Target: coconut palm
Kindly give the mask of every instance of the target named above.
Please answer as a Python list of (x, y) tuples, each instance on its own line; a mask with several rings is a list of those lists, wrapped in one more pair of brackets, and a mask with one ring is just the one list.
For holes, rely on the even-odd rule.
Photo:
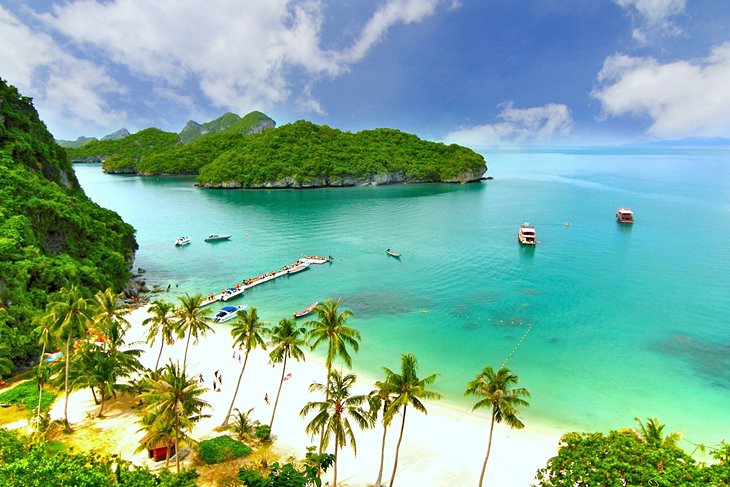
[(356, 379), (354, 374), (341, 375), (337, 370), (333, 370), (326, 385), (315, 383), (310, 386), (310, 392), (321, 391), (325, 392), (325, 401), (311, 402), (304, 406), (300, 413), (303, 417), (316, 410), (316, 414), (307, 426), (306, 431), (313, 436), (322, 428), (325, 432), (322, 448), (326, 448), (331, 437), (334, 441), (334, 461), (333, 487), (337, 486), (337, 460), (338, 448), (347, 446), (348, 441), (356, 454), (356, 442), (350, 418), (363, 430), (372, 426), (372, 418), (362, 406), (367, 400), (367, 395), (351, 395), (351, 389)]
[(119, 324), (125, 329), (130, 325), (124, 316), (128, 309), (121, 299), (121, 295), (113, 293), (111, 289), (107, 288), (106, 290), (97, 292), (94, 296), (95, 303), (94, 306), (95, 310), (94, 323), (97, 329), (103, 333), (113, 324)]
[(148, 383), (148, 390), (143, 396), (146, 404), (140, 421), (144, 430), (153, 435), (164, 434), (174, 439), (176, 456), (176, 471), (180, 471), (180, 452), (179, 448), (181, 441), (191, 442), (188, 432), (193, 425), (206, 416), (201, 412), (210, 405), (200, 397), (206, 392), (197, 379), (186, 376), (184, 370), (180, 369), (179, 365), (170, 362), (165, 368), (159, 379), (150, 379)]
[(63, 288), (51, 297), (46, 307), (47, 314), (42, 320), (52, 323), (51, 329), (58, 336), (66, 339), (65, 356), (64, 381), (65, 401), (64, 408), (64, 423), (66, 432), (71, 432), (70, 425), (68, 421), (69, 375), (71, 344), (72, 339), (84, 336), (86, 331), (93, 322), (93, 301), (83, 297), (77, 287), (73, 286), (69, 288)]
[(183, 372), (186, 372), (186, 361), (191, 338), (194, 337), (196, 345), (199, 337), (204, 335), (213, 330), (208, 323), (207, 315), (209, 314), (209, 310), (202, 307), (203, 296), (199, 294), (191, 296), (186, 293), (184, 296), (179, 297), (180, 305), (175, 312), (176, 321), (175, 322), (179, 338), (183, 338), (187, 333), (187, 338), (183, 364)]
[(270, 353), (269, 356), (272, 363), (283, 363), (280, 381), (275, 400), (269, 427), (272, 428), (277, 407), (286, 372), (287, 360), (290, 357), (298, 361), (306, 358), (301, 348), (305, 343), (304, 336), (306, 331), (304, 327), (298, 327), (293, 319), (285, 318), (272, 328), (270, 334), (270, 344), (274, 347)]
[(479, 486), (482, 486), (486, 468), (491, 449), (494, 424), (504, 422), (511, 428), (520, 429), (525, 425), (517, 418), (518, 406), (530, 406), (524, 398), (529, 398), (529, 391), (524, 388), (512, 388), (518, 381), (518, 376), (514, 375), (507, 367), (501, 367), (496, 373), (491, 366), (487, 366), (471, 381), (467, 385), (465, 395), (483, 397), (473, 406), (472, 410), (491, 408), (491, 415), (488, 446), (480, 477)]
[(426, 388), (434, 382), (437, 374), (432, 374), (422, 379), (417, 377), (417, 360), (413, 353), (401, 355), (401, 373), (398, 374), (385, 367), (386, 379), (385, 388), (390, 390), (394, 397), (384, 416), (384, 421), (390, 422), (395, 414), (402, 409), (402, 422), (399, 437), (396, 448), (393, 470), (389, 486), (393, 486), (398, 463), (399, 451), (402, 442), (407, 410), (409, 405), (427, 415), (427, 411), (421, 399), (440, 399), (442, 395)]
[(675, 447), (677, 443), (681, 438), (681, 432), (674, 432), (670, 433), (665, 436), (663, 434), (666, 425), (660, 423), (659, 418), (648, 418), (644, 424), (637, 416), (634, 419), (640, 428), (631, 430), (640, 440), (650, 446), (657, 447)]
[(235, 413), (230, 415), (233, 419), (231, 423), (228, 424), (227, 428), (235, 433), (238, 437), (240, 441), (242, 441), (252, 436), (259, 422), (251, 420), (251, 414), (254, 408), (252, 408), (244, 412), (235, 407), (234, 409)]
[(154, 370), (159, 369), (159, 363), (162, 353), (165, 344), (172, 345), (174, 341), (173, 333), (175, 328), (174, 317), (174, 305), (163, 300), (154, 300), (148, 310), (152, 314), (141, 323), (149, 327), (148, 334), (146, 338), (147, 342), (151, 347), (159, 334), (161, 338), (160, 343), (161, 343)]
[(387, 381), (377, 381), (373, 390), (369, 393), (370, 413), (374, 421), (377, 420), (380, 411), (382, 411), (383, 434), (381, 444), (381, 454), (377, 480), (376, 480), (373, 487), (380, 487), (382, 484), (382, 476), (384, 465), (385, 449), (387, 430), (393, 417), (386, 414), (393, 399), (391, 388)]
[[(319, 319), (310, 321), (305, 324), (309, 329), (308, 334), (312, 350), (316, 349), (320, 344), (326, 342), (328, 346), (326, 358), (327, 376), (327, 381), (329, 381), (333, 363), (336, 357), (340, 357), (348, 367), (351, 367), (351, 357), (348, 351), (348, 346), (357, 352), (359, 348), (360, 332), (347, 325), (347, 319), (355, 315), (349, 310), (339, 311), (340, 299), (335, 300), (329, 299), (327, 301), (318, 305), (315, 309)], [(321, 430), (319, 452), (322, 452), (324, 437), (324, 430)], [(325, 391), (330, 390), (326, 386)]]
[(264, 328), (265, 324), (259, 320), (256, 308), (252, 307), (238, 312), (231, 333), (234, 340), (234, 346), (245, 349), (245, 356), (230, 406), (228, 411), (221, 426), (225, 427), (231, 414), (240, 385), (247, 363), (250, 351), (260, 347), (265, 350), (266, 346), (263, 337), (268, 331)]
[(40, 421), (42, 396), (45, 379), (45, 375), (43, 369), (45, 351), (51, 341), (51, 331), (50, 327), (52, 323), (48, 315), (38, 318), (38, 326), (35, 328), (34, 333), (38, 334), (38, 342), (42, 347), (41, 353), (39, 357), (38, 369), (37, 372), (39, 384), (39, 395), (36, 420), (36, 426), (39, 427)]

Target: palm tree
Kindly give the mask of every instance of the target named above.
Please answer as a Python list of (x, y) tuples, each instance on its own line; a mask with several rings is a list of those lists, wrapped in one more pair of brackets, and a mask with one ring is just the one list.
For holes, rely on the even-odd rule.
[(39, 395), (36, 420), (36, 427), (39, 428), (40, 423), (42, 396), (45, 379), (43, 368), (45, 351), (51, 340), (51, 332), (50, 327), (52, 323), (48, 316), (45, 316), (38, 319), (39, 324), (33, 332), (39, 334), (38, 343), (43, 347), (39, 358), (38, 369), (37, 373), (39, 382)]
[(236, 433), (240, 441), (250, 438), (259, 422), (251, 420), (250, 416), (254, 408), (252, 408), (244, 412), (240, 411), (238, 408), (234, 408), (235, 414), (232, 414), (233, 422), (228, 425), (228, 429)]
[(249, 309), (238, 312), (231, 333), (234, 340), (234, 347), (245, 348), (245, 358), (238, 379), (232, 400), (228, 411), (221, 426), (225, 427), (231, 414), (245, 369), (250, 351), (259, 347), (265, 350), (266, 346), (262, 336), (267, 333), (263, 323), (259, 319), (256, 308), (252, 307)]
[(199, 294), (191, 296), (186, 293), (184, 296), (178, 297), (182, 305), (176, 310), (175, 315), (177, 319), (176, 324), (178, 335), (181, 338), (187, 334), (187, 339), (183, 364), (183, 372), (186, 372), (186, 361), (191, 337), (195, 338), (196, 345), (199, 337), (204, 335), (213, 330), (208, 323), (207, 315), (210, 311), (200, 306), (204, 298)]
[(402, 441), (408, 404), (427, 415), (427, 411), (420, 399), (441, 399), (441, 394), (429, 390), (425, 387), (432, 384), (436, 378), (436, 374), (432, 374), (422, 379), (417, 377), (417, 360), (413, 353), (401, 355), (401, 373), (397, 374), (385, 367), (386, 379), (385, 388), (389, 390), (394, 397), (384, 416), (384, 421), (390, 422), (395, 414), (402, 408), (402, 422), (399, 437), (396, 448), (394, 465), (389, 487), (393, 486), (398, 463), (399, 450)]
[(305, 429), (309, 434), (314, 435), (322, 428), (325, 432), (323, 443), (325, 449), (332, 436), (334, 440), (334, 468), (333, 487), (337, 486), (337, 458), (338, 448), (347, 446), (348, 440), (356, 455), (356, 443), (354, 434), (350, 421), (351, 417), (362, 430), (372, 426), (372, 418), (362, 406), (367, 400), (367, 395), (351, 395), (350, 391), (356, 379), (355, 374), (348, 374), (343, 377), (337, 370), (333, 370), (326, 385), (315, 383), (310, 386), (310, 392), (319, 391), (325, 391), (326, 400), (319, 402), (311, 402), (304, 406), (300, 413), (304, 417), (312, 411), (317, 412)]
[(126, 328), (129, 324), (124, 315), (127, 311), (127, 307), (121, 300), (119, 294), (113, 293), (111, 289), (107, 288), (106, 290), (97, 292), (94, 297), (95, 303), (95, 313), (94, 322), (98, 330), (104, 333), (113, 324), (123, 325)]
[(69, 288), (63, 288), (57, 293), (51, 297), (46, 307), (47, 315), (42, 319), (52, 323), (51, 330), (58, 336), (66, 339), (65, 358), (64, 385), (65, 395), (64, 418), (65, 432), (71, 432), (70, 425), (68, 421), (68, 402), (70, 390), (68, 380), (72, 339), (84, 336), (85, 332), (93, 322), (93, 301), (83, 297), (77, 287), (73, 286)]
[(210, 406), (201, 397), (206, 391), (195, 378), (186, 376), (184, 370), (180, 369), (178, 365), (171, 362), (164, 369), (160, 379), (151, 379), (148, 384), (148, 390), (143, 396), (146, 403), (140, 422), (145, 430), (153, 435), (165, 434), (174, 438), (176, 457), (176, 470), (180, 472), (179, 453), (180, 440), (192, 441), (186, 433), (196, 422), (205, 417), (202, 413), (203, 409)]
[[(347, 319), (355, 315), (349, 310), (339, 312), (340, 299), (335, 300), (330, 299), (314, 308), (319, 318), (305, 323), (310, 328), (308, 335), (312, 351), (323, 342), (327, 342), (328, 348), (326, 359), (327, 375), (327, 381), (329, 381), (333, 363), (336, 357), (340, 357), (348, 367), (351, 367), (351, 357), (347, 349), (349, 345), (356, 353), (359, 348), (360, 332), (347, 325)], [(324, 429), (322, 429), (320, 437), (319, 454), (323, 453)], [(329, 391), (328, 386), (324, 390)]]
[(382, 414), (383, 432), (381, 444), (381, 455), (377, 479), (373, 487), (380, 487), (382, 484), (382, 475), (384, 466), (385, 448), (387, 430), (393, 417), (386, 414), (393, 399), (392, 391), (387, 381), (377, 381), (373, 390), (369, 393), (370, 413), (373, 419), (376, 420), (380, 410), (382, 410)]
[(648, 418), (644, 424), (637, 416), (634, 419), (640, 428), (631, 430), (637, 437), (641, 441), (652, 447), (675, 447), (677, 443), (681, 438), (681, 432), (672, 432), (664, 436), (663, 432), (666, 425), (660, 423), (659, 418)]
[(298, 361), (306, 359), (301, 347), (305, 344), (304, 335), (306, 331), (304, 327), (297, 327), (296, 322), (292, 319), (286, 318), (279, 321), (279, 324), (273, 327), (270, 334), (270, 344), (274, 346), (269, 356), (272, 363), (283, 363), (281, 376), (272, 413), (271, 419), (269, 424), (270, 430), (273, 426), (274, 419), (279, 399), (285, 376), (287, 360), (290, 357)]
[(174, 305), (163, 300), (154, 300), (148, 311), (152, 314), (141, 323), (150, 327), (146, 339), (147, 342), (151, 347), (158, 335), (161, 335), (161, 345), (155, 365), (155, 370), (159, 369), (159, 363), (162, 353), (164, 344), (172, 345), (174, 341), (173, 335), (175, 324), (173, 320), (174, 316)]
[(496, 373), (491, 366), (486, 366), (475, 378), (467, 384), (465, 395), (483, 397), (473, 406), (472, 410), (491, 408), (491, 418), (487, 451), (481, 472), (479, 486), (482, 486), (486, 468), (491, 449), (494, 424), (504, 422), (511, 428), (520, 429), (525, 425), (517, 418), (518, 406), (530, 406), (524, 398), (529, 398), (529, 391), (524, 388), (512, 388), (518, 381), (518, 376), (514, 375), (507, 367), (501, 367)]

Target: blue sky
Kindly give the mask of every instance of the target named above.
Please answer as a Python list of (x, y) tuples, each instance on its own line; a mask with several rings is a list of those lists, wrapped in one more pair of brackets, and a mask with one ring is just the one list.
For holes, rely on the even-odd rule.
[(98, 0), (32, 1), (0, 0), (0, 76), (29, 96), (55, 137), (70, 140), (82, 135), (100, 137), (123, 126), (132, 132), (152, 126), (178, 133), (189, 119), (204, 123), (229, 110), (242, 115), (253, 110), (263, 111), (281, 124), (303, 119), (350, 131), (390, 126), (432, 140), (460, 143), (477, 149), (528, 144), (612, 143), (705, 136), (730, 137), (730, 4), (725, 0), (387, 0), (373, 1), (293, 0)]

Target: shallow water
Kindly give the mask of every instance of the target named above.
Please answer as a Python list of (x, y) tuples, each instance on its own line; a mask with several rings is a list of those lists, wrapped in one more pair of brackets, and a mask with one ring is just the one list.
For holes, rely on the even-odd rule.
[[(79, 180), (90, 198), (116, 211), (136, 228), (140, 247), (135, 265), (146, 269), (147, 284), (172, 285), (168, 299), (185, 292), (206, 294), (266, 271), (275, 270), (305, 254), (333, 255), (336, 261), (259, 286), (234, 302), (256, 307), (264, 319), (274, 322), (318, 300), (338, 296), (355, 315), (351, 322), (364, 336), (354, 360), (356, 368), (378, 378), (384, 366), (397, 370), (401, 352), (415, 352), (422, 374), (439, 373), (435, 387), (453, 402), (467, 406), (474, 400), (462, 397), (467, 382), (485, 365), (499, 366), (505, 360), (532, 394), (531, 405), (524, 413), (526, 423), (549, 425), (560, 429), (605, 430), (633, 425), (633, 417), (658, 416), (670, 431), (683, 430), (687, 440), (715, 444), (730, 434), (730, 379), (730, 261), (726, 243), (730, 230), (730, 152), (722, 150), (637, 150), (603, 151), (579, 149), (547, 152), (487, 154), (493, 180), (471, 185), (417, 185), (313, 190), (225, 191), (195, 189), (190, 178), (149, 178), (103, 175), (98, 165), (75, 165)], [(516, 241), (517, 227), (525, 220), (535, 224), (539, 242), (536, 248), (521, 248)], [(637, 218), (634, 226), (618, 225), (613, 217), (618, 206), (631, 206)], [(202, 241), (208, 233), (231, 233), (231, 240), (212, 244)], [(172, 244), (179, 235), (191, 235), (192, 244), (178, 248)], [(387, 247), (403, 254), (399, 260), (384, 254)]]

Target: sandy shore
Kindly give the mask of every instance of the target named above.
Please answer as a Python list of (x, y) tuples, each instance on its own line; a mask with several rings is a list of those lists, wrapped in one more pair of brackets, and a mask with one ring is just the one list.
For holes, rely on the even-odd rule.
[[(425, 416), (409, 407), (396, 477), (396, 484), (404, 486), (476, 485), (486, 450), (488, 430), (487, 415), (476, 415), (465, 409), (451, 406), (443, 401), (425, 403), (429, 413)], [(212, 429), (221, 424), (230, 404), (242, 363), (233, 352), (231, 335), (222, 327), (218, 332), (206, 336), (196, 345), (191, 344), (187, 364), (189, 373), (202, 376), (209, 390), (203, 398), (212, 406), (207, 411), (211, 416), (198, 424), (192, 436), (199, 440), (219, 435)], [(488, 485), (507, 486), (529, 486), (535, 474), (557, 451), (559, 432), (539, 431), (529, 425), (525, 430), (512, 430), (497, 424), (485, 480)], [(284, 383), (272, 433), (276, 437), (275, 450), (285, 459), (290, 456), (303, 459), (307, 446), (317, 444), (303, 431), (310, 418), (300, 418), (299, 411), (306, 403), (320, 398), (307, 391), (311, 382), (325, 382), (325, 368), (323, 360), (309, 352), (305, 362), (290, 362), (287, 367), (292, 376)], [(265, 424), (269, 422), (281, 373), (280, 365), (273, 367), (268, 361), (268, 352), (257, 350), (251, 353), (235, 405), (243, 411), (253, 408), (252, 417)], [(340, 453), (338, 463), (338, 485), (365, 486), (375, 481), (379, 464), (382, 428), (377, 426), (374, 430), (356, 431), (357, 457), (349, 446)], [(112, 405), (105, 421), (125, 432), (117, 450), (121, 455), (137, 463), (145, 463), (145, 455), (133, 453), (141, 434), (132, 415), (118, 413)], [(96, 409), (88, 390), (72, 393), (69, 409), (71, 422), (85, 421)], [(387, 482), (392, 472), (394, 452), (400, 426), (400, 417), (396, 417), (388, 433), (383, 480)], [(127, 343), (143, 340), (146, 330), (141, 324), (146, 317), (146, 308), (138, 308), (127, 317), (132, 325), (127, 335)], [(173, 346), (165, 346), (161, 366), (170, 359), (182, 361), (185, 343), (182, 339)], [(364, 394), (370, 391), (375, 380), (357, 372), (356, 356), (355, 371), (358, 377), (354, 393)], [(159, 343), (151, 349), (143, 342), (134, 347), (146, 350), (141, 360), (145, 366), (154, 367)], [(222, 391), (214, 392), (212, 388), (215, 370), (223, 376)], [(51, 414), (53, 418), (63, 417), (63, 400), (57, 402)], [(332, 480), (330, 470), (324, 480)], [(268, 394), (269, 404), (264, 400)]]

